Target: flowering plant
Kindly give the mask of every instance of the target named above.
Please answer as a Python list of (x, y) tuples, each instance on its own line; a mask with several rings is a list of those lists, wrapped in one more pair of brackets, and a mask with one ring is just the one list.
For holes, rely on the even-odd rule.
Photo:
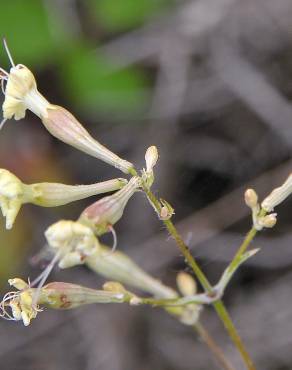
[[(15, 321), (22, 321), (25, 326), (29, 325), (45, 307), (53, 309), (72, 309), (81, 305), (99, 303), (126, 303), (134, 306), (142, 304), (160, 307), (186, 325), (193, 327), (204, 340), (223, 368), (229, 370), (233, 368), (220, 349), (203, 327), (200, 321), (200, 314), (204, 305), (213, 305), (248, 369), (256, 369), (222, 301), (225, 289), (240, 265), (257, 253), (258, 249), (246, 251), (258, 231), (275, 226), (277, 219), (273, 209), (286, 199), (292, 192), (291, 174), (283, 185), (275, 189), (259, 205), (257, 193), (252, 188), (245, 191), (245, 201), (252, 214), (252, 227), (232, 260), (223, 273), (217, 284), (211, 285), (171, 220), (174, 210), (168, 202), (155, 196), (151, 189), (155, 179), (155, 166), (158, 160), (158, 149), (154, 146), (150, 146), (145, 153), (145, 168), (139, 172), (132, 163), (121, 158), (94, 139), (75, 117), (64, 108), (49, 103), (37, 88), (37, 84), (32, 72), (22, 64), (15, 65), (5, 42), (4, 43), (12, 66), (9, 72), (1, 69), (0, 77), (4, 94), (2, 128), (6, 120), (13, 118), (17, 120), (24, 118), (27, 109), (34, 113), (53, 136), (67, 144), (115, 167), (131, 178), (118, 178), (90, 185), (79, 185), (75, 186), (53, 183), (24, 184), (18, 177), (7, 170), (0, 168), (0, 205), (3, 215), (6, 219), (6, 228), (11, 229), (21, 206), (27, 202), (44, 207), (53, 207), (66, 204), (101, 193), (115, 192), (98, 200), (82, 211), (78, 220), (60, 220), (49, 227), (44, 234), (52, 255), (51, 261), (39, 276), (31, 282), (16, 278), (9, 280), (9, 284), (16, 289), (5, 294), (0, 305), (2, 318)], [(128, 256), (116, 249), (118, 239), (113, 227), (122, 217), (127, 204), (135, 193), (145, 193), (150, 204), (173, 238), (195, 277), (185, 273), (177, 274), (177, 290), (169, 287), (148, 274)], [(74, 284), (60, 282), (45, 283), (56, 264), (62, 269), (84, 264), (95, 273), (103, 276), (109, 280), (99, 291)], [(112, 249), (102, 244), (98, 237), (111, 231), (114, 241)], [(195, 278), (199, 281), (204, 291), (198, 293)], [(131, 287), (138, 289), (142, 293), (138, 295), (130, 291)], [(144, 297), (143, 292), (148, 293), (151, 297)]]

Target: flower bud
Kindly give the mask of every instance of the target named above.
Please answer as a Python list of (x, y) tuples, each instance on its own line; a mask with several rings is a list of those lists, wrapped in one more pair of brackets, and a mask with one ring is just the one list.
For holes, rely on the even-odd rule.
[(153, 171), (153, 169), (156, 164), (158, 160), (158, 151), (156, 146), (152, 146), (148, 148), (145, 155), (146, 167), (146, 171), (149, 172)]
[(157, 162), (158, 158), (158, 152), (156, 146), (152, 146), (147, 149), (145, 156), (146, 165), (146, 169), (147, 170), (143, 169), (142, 174), (143, 181), (145, 186), (150, 189), (154, 181), (154, 174), (153, 169)]
[(200, 314), (202, 310), (202, 306), (200, 305), (195, 304), (191, 304), (184, 307), (181, 313), (180, 318), (181, 323), (182, 323), (189, 326), (195, 325), (198, 321), (200, 317)]
[(103, 290), (118, 293), (126, 293), (127, 291), (124, 286), (120, 283), (115, 281), (109, 281), (103, 284)]
[(167, 220), (171, 218), (174, 213), (174, 209), (173, 208), (166, 200), (160, 199), (161, 204), (162, 206), (160, 211), (159, 218), (162, 220)]
[(246, 205), (250, 208), (252, 209), (256, 207), (258, 203), (258, 197), (254, 189), (247, 189), (244, 195)]
[(115, 293), (118, 294), (122, 294), (124, 297), (124, 301), (130, 302), (130, 305), (133, 299), (139, 299), (135, 295), (127, 290), (126, 289), (121, 283), (114, 281), (107, 281), (103, 286), (103, 290), (109, 292)]
[(177, 276), (177, 285), (179, 290), (182, 294), (184, 296), (190, 296), (196, 294), (197, 288), (196, 282), (195, 281), (193, 277), (189, 274), (184, 272), (180, 272)]
[(264, 210), (268, 212), (273, 211), (274, 208), (285, 200), (292, 192), (292, 174), (290, 174), (286, 181), (279, 187), (273, 190), (263, 201), (261, 205)]
[(105, 197), (99, 200), (85, 209), (80, 216), (78, 221), (92, 228), (97, 235), (101, 235), (109, 231), (109, 228), (117, 222), (122, 216), (126, 205), (131, 196), (136, 192), (140, 185), (140, 177), (133, 177), (122, 189), (110, 196)]
[(277, 221), (277, 214), (275, 213), (273, 213), (266, 216), (259, 218), (258, 221), (259, 225), (265, 228), (273, 228), (275, 225)]

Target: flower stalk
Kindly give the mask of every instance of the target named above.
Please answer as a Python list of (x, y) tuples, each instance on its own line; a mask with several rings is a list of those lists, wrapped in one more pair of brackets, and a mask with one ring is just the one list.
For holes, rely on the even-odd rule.
[[(223, 323), (230, 337), (234, 343), (240, 354), (248, 370), (254, 370), (256, 369), (236, 329), (222, 300), (216, 300), (213, 305), (219, 317)], [(162, 221), (170, 234), (174, 239), (185, 259), (194, 272), (199, 281), (207, 293), (213, 295), (213, 290), (211, 285), (203, 272), (191, 254), (187, 246), (178, 232), (171, 220), (167, 219)], [(161, 214), (162, 205), (143, 181), (142, 187), (150, 203), (155, 210), (158, 215)]]

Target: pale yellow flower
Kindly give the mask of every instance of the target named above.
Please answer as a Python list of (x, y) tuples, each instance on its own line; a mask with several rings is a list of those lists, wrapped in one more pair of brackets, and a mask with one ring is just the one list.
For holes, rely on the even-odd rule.
[(67, 204), (71, 202), (86, 198), (95, 195), (120, 189), (127, 183), (127, 180), (119, 178), (89, 185), (78, 185), (74, 186), (56, 183), (39, 183), (28, 185), (21, 182), (22, 181), (9, 171), (4, 169), (0, 169), (0, 207), (4, 217), (6, 217), (6, 228), (10, 230), (22, 205), (26, 203), (31, 203), (39, 206), (48, 207), (53, 207)]
[[(112, 152), (92, 137), (89, 133), (71, 113), (62, 107), (49, 103), (45, 97), (38, 91), (36, 81), (32, 72), (26, 66), (21, 64), (15, 65), (5, 42), (3, 42), (12, 65), (9, 73), (0, 68), (0, 78), (5, 98), (2, 106), (4, 119), (0, 125), (0, 130), (6, 120), (13, 118), (17, 120), (24, 118), (27, 109), (31, 111), (39, 117), (46, 128), (51, 134), (60, 140), (74, 147), (119, 169), (125, 173), (135, 174), (133, 164), (121, 158)], [(5, 81), (7, 85), (4, 87)]]

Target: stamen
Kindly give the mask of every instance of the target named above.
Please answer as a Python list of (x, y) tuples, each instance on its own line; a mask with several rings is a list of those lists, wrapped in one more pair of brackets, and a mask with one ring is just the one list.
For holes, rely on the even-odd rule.
[(18, 292), (11, 291), (7, 293), (6, 293), (0, 303), (0, 309), (3, 311), (0, 313), (0, 317), (6, 320), (12, 321), (16, 321), (16, 319), (9, 313), (5, 307), (5, 306), (9, 306), (9, 303), (7, 303), (8, 301), (10, 302), (16, 298), (17, 298), (19, 294)]
[(32, 282), (31, 286), (35, 285), (38, 281), (39, 283), (36, 290), (36, 291), (33, 296), (33, 300), (32, 305), (33, 307), (37, 307), (37, 303), (40, 293), (41, 289), (46, 281), (49, 275), (59, 258), (61, 254), (60, 250), (58, 253), (56, 253), (54, 257), (44, 271)]
[(5, 117), (4, 120), (3, 118), (0, 124), (0, 131), (2, 129), (7, 120)]
[(12, 56), (10, 52), (5, 38), (3, 38), (3, 41), (4, 47), (10, 62), (13, 68), (14, 66), (15, 68), (15, 64), (13, 60)]
[(2, 80), (1, 78), (1, 89), (4, 96), (6, 94), (6, 90), (5, 92), (6, 88), (4, 85), (4, 79), (5, 81), (4, 77)]

